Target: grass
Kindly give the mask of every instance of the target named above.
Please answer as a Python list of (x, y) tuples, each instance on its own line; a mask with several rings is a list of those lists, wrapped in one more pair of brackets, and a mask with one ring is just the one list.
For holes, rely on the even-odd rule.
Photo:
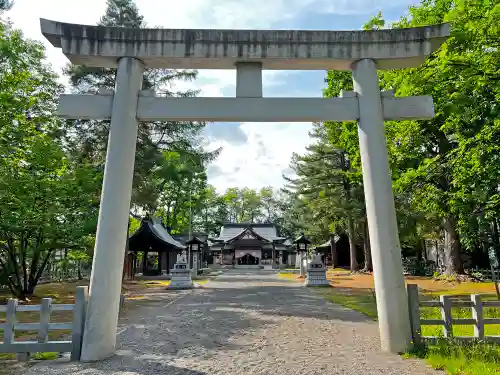
[[(35, 360), (54, 360), (58, 358), (59, 353), (55, 352), (42, 352), (38, 353), (31, 353), (31, 358)], [(1, 354), (0, 355), (0, 360), (15, 360), (16, 358), (16, 354), (10, 353), (3, 353)]]
[(139, 281), (138, 283), (143, 285), (147, 288), (155, 288), (165, 286), (165, 287), (171, 284), (170, 280), (155, 280), (153, 281)]
[(433, 368), (446, 371), (448, 375), (496, 375), (500, 374), (500, 346), (478, 342), (466, 343), (455, 341), (440, 339), (436, 345), (422, 345), (416, 346), (409, 352), (404, 355), (404, 357), (411, 358), (421, 358), (426, 360)]
[(280, 273), (278, 274), (279, 278), (284, 279), (290, 281), (297, 281), (298, 275), (290, 273)]
[(344, 289), (326, 289), (322, 291), (324, 294), (326, 300), (352, 309), (358, 311), (367, 316), (377, 321), (377, 311), (375, 297), (370, 290), (351, 290), (343, 288)]
[[(35, 294), (29, 303), (30, 304), (39, 304), (41, 299), (42, 298), (49, 297), (53, 299), (53, 303), (74, 303), (74, 296), (75, 290), (77, 286), (87, 286), (89, 281), (83, 281), (81, 282), (76, 282), (54, 283), (44, 284), (38, 285), (35, 291)], [(8, 299), (12, 298), (10, 292), (4, 289), (5, 290), (0, 291), (0, 304), (6, 304)]]
[[(165, 287), (169, 285), (170, 285), (171, 281), (169, 280), (149, 280), (145, 281), (139, 281), (135, 282), (139, 285), (143, 285), (147, 288), (152, 288)], [(204, 285), (208, 283), (209, 279), (205, 278), (201, 278), (198, 276), (192, 278), (193, 282), (197, 285)]]
[[(444, 370), (451, 375), (483, 375), (500, 374), (500, 345), (475, 342), (466, 344), (441, 338), (436, 345), (422, 345), (405, 354), (406, 357), (414, 357), (423, 358), (434, 368)], [(373, 319), (377, 320), (377, 312), (372, 275), (367, 274), (351, 275), (348, 270), (328, 270), (327, 277), (330, 281), (333, 288), (320, 290), (326, 300), (356, 310)], [(469, 299), (469, 294), (482, 294), (483, 300), (496, 299), (494, 284), (470, 282), (455, 283), (446, 281), (436, 281), (431, 278), (419, 277), (407, 277), (406, 282), (419, 284), (422, 300), (436, 300), (441, 295), (451, 295), (457, 298)], [(441, 313), (439, 308), (420, 307), (422, 319), (441, 319)], [(473, 336), (473, 325), (453, 325), (453, 336)], [(440, 337), (443, 333), (443, 328), (439, 326), (422, 326), (422, 335)], [(452, 312), (453, 318), (472, 318), (471, 308), (463, 308), (453, 307)], [(500, 318), (500, 308), (489, 307), (483, 309), (484, 317), (489, 318)], [(485, 325), (485, 334), (489, 336), (500, 336), (500, 325)], [(297, 280), (297, 275), (280, 274), (280, 278), (291, 280)]]

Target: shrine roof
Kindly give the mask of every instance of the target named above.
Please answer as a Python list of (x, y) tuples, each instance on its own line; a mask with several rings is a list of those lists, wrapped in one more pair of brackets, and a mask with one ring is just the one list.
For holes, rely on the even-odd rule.
[(277, 233), (277, 229), (275, 225), (271, 223), (259, 224), (247, 223), (249, 224), (243, 223), (239, 224), (233, 223), (228, 223), (221, 227), (220, 236), (215, 240), (219, 241), (228, 242), (234, 240), (240, 236), (243, 236), (245, 232), (249, 230), (255, 235), (256, 239), (261, 239), (265, 241), (270, 242), (284, 240), (284, 237), (279, 237)]
[[(171, 236), (177, 241), (184, 245), (186, 244), (190, 237), (188, 233), (184, 233), (180, 234), (175, 234)], [(200, 232), (193, 232), (191, 237), (196, 237), (200, 239), (201, 242), (207, 243), (209, 242), (209, 238), (208, 234)]]
[(284, 244), (276, 244), (275, 246), (275, 250), (286, 251), (292, 252), (296, 251), (295, 247), (291, 246), (288, 246)]
[(164, 245), (165, 245), (166, 249), (171, 248), (178, 250), (185, 249), (186, 247), (178, 241), (173, 238), (158, 218), (145, 218), (141, 220), (141, 225), (137, 231), (129, 238), (129, 246), (131, 251), (147, 250), (147, 247), (151, 241), (155, 239)]
[[(316, 248), (320, 248), (329, 247), (331, 246), (332, 242), (331, 238), (329, 239), (324, 243), (316, 246)], [(339, 242), (337, 241), (341, 238), (337, 235), (335, 235), (335, 242)]]

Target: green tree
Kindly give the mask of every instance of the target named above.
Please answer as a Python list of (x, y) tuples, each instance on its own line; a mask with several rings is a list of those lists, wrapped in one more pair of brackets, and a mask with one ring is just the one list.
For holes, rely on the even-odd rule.
[[(140, 122), (139, 127), (133, 185), (132, 204), (146, 212), (159, 205), (158, 201), (165, 183), (164, 177), (172, 172), (169, 164), (165, 162), (165, 151), (184, 154), (195, 159), (201, 159), (203, 163), (208, 163), (217, 156), (218, 150), (207, 152), (201, 147), (201, 131), (206, 124), (197, 122), (188, 122), (157, 121), (153, 122)], [(65, 142), (71, 151), (81, 159), (100, 167), (104, 165), (110, 121), (86, 121), (80, 120), (68, 122)], [(114, 89), (116, 69), (87, 67), (70, 65), (65, 71), (69, 78), (74, 90), (81, 93), (96, 92), (100, 89)], [(189, 81), (196, 78), (197, 72), (190, 70), (146, 69), (143, 82), (143, 89), (154, 91), (157, 95), (170, 96), (196, 96), (196, 91), (178, 92), (173, 90), (175, 82), (179, 80)], [(133, 0), (107, 0), (107, 8), (98, 25), (108, 26), (138, 28), (146, 26), (143, 18)], [(165, 172), (160, 170), (166, 168)]]
[(451, 35), (447, 43), (419, 68), (386, 72), (381, 75), (381, 87), (394, 89), (397, 95), (433, 95), (436, 115), (432, 120), (392, 122), (387, 124), (393, 171), (394, 185), (398, 193), (408, 195), (411, 208), (423, 217), (438, 221), (445, 238), (446, 266), (448, 273), (463, 273), (462, 253), (466, 252), (474, 254), (481, 250), (480, 239), (485, 233), (498, 249), (496, 232), (498, 211), (494, 203), (499, 183), (497, 157), (499, 78), (500, 65), (498, 43), (500, 39), (497, 24), (500, 8), (496, 1), (483, 2), (464, 0), (425, 0), (419, 6), (411, 7), (408, 14), (392, 26), (397, 27), (407, 27), (444, 22), (451, 22)]
[(225, 193), (223, 197), (225, 203), (228, 211), (228, 216), (227, 218), (228, 222), (242, 222), (242, 204), (240, 190), (234, 187), (232, 188), (228, 188)]
[(0, 156), (0, 174), (2, 178), (0, 182), (0, 271), (8, 275), (8, 286), (16, 297), (25, 299), (31, 296), (54, 250), (65, 248), (74, 248), (82, 246), (82, 238), (95, 223), (97, 205), (94, 187), (96, 176), (95, 170), (75, 165), (65, 155), (56, 136), (61, 126), (60, 121), (52, 116), (56, 106), (56, 99), (63, 88), (57, 82), (57, 76), (43, 63), (44, 50), (41, 44), (24, 39), (21, 33), (4, 23), (0, 23), (0, 47), (2, 51), (0, 59)]
[(12, 0), (0, 0), (0, 12), (7, 11), (11, 9), (14, 4), (14, 1)]
[(162, 217), (165, 224), (177, 233), (182, 232), (188, 232), (190, 225), (190, 216), (195, 216), (198, 212), (200, 205), (200, 201), (206, 187), (206, 182), (207, 178), (205, 165), (201, 159), (182, 153), (170, 151), (171, 152), (164, 151), (165, 165), (157, 171), (162, 179), (160, 183), (160, 193), (156, 210)]
[(213, 237), (217, 237), (221, 228), (225, 222), (227, 222), (229, 213), (223, 195), (218, 194), (214, 186), (208, 185), (204, 190), (200, 196), (200, 207), (198, 211), (197, 221), (195, 217), (195, 226), (200, 230), (208, 234)]
[[(308, 205), (312, 215), (309, 231), (313, 237), (318, 236), (317, 241), (323, 241), (333, 233), (346, 232), (349, 238), (351, 261), (351, 271), (358, 271), (357, 246), (359, 237), (364, 240), (365, 232), (358, 233), (360, 228), (364, 228), (365, 214), (362, 187), (359, 181), (360, 177), (358, 172), (353, 169), (349, 155), (344, 149), (338, 148), (340, 144), (331, 141), (330, 134), (336, 129), (333, 124), (315, 124), (310, 135), (314, 141), (307, 149), (307, 154), (294, 156), (291, 166), (297, 176), (295, 180), (291, 181), (295, 194), (300, 196), (304, 203)], [(368, 262), (365, 267), (370, 268), (371, 266)]]
[(82, 266), (86, 263), (87, 263), (92, 259), (86, 251), (78, 250), (73, 250), (68, 253), (68, 255), (67, 259), (72, 262), (75, 266), (76, 267), (78, 280), (82, 280), (83, 279), (82, 270)]
[(262, 218), (262, 204), (261, 197), (258, 192), (254, 189), (244, 188), (240, 190), (242, 206), (242, 216), (241, 221), (251, 223), (260, 222)]

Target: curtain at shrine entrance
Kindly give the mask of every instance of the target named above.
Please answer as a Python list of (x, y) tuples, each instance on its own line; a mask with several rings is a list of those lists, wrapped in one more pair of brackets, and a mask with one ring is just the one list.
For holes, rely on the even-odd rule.
[(261, 259), (262, 255), (262, 254), (261, 250), (236, 250), (235, 253), (235, 258), (238, 259), (243, 257), (248, 254), (256, 258)]

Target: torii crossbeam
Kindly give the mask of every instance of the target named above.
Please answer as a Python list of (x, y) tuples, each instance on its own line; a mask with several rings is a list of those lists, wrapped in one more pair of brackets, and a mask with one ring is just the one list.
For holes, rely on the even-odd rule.
[[(342, 98), (274, 98), (251, 97), (219, 98), (197, 97), (191, 98), (169, 97), (154, 97), (150, 91), (140, 91), (138, 100), (136, 117), (138, 121), (162, 121), (167, 118), (171, 121), (250, 122), (290, 122), (351, 121), (359, 119), (359, 103), (355, 92), (346, 92)], [(84, 95), (61, 95), (58, 116), (70, 119), (91, 119), (110, 120), (112, 116), (114, 93), (110, 92), (106, 94)], [(394, 98), (392, 92), (382, 92), (382, 103), (384, 120), (416, 120), (432, 118), (434, 114), (432, 97), (426, 96)]]

